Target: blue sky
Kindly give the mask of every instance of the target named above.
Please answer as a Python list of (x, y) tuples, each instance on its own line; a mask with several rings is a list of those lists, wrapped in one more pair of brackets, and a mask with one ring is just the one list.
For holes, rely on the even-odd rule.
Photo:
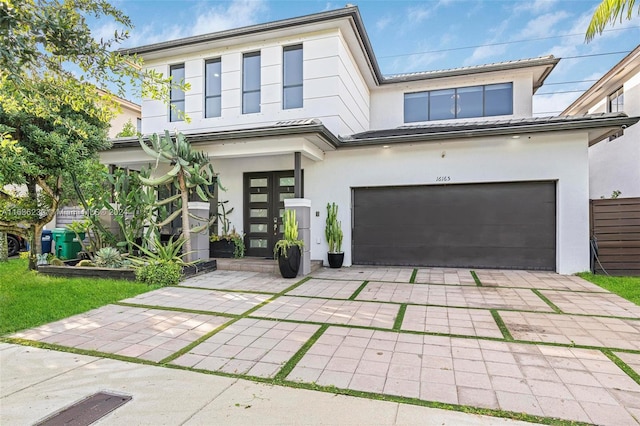
[[(598, 1), (584, 0), (448, 0), (415, 1), (371, 0), (352, 2), (358, 6), (382, 72), (388, 74), (452, 68), (533, 57), (552, 54), (563, 59), (534, 98), (534, 112), (538, 115), (555, 115), (567, 106), (626, 54), (609, 52), (629, 52), (640, 43), (640, 17), (618, 23), (589, 44), (584, 44), (584, 32)], [(135, 25), (125, 46), (136, 46), (314, 13), (343, 7), (347, 3), (332, 1), (233, 0), (227, 1), (119, 0), (112, 3), (129, 15)], [(116, 28), (111, 22), (93, 22), (92, 26), (97, 37), (111, 35)]]

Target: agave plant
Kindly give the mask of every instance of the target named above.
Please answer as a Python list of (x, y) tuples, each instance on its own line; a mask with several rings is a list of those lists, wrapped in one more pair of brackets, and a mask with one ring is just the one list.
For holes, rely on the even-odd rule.
[[(190, 236), (191, 232), (201, 232), (209, 228), (215, 219), (210, 220), (193, 215), (188, 211), (189, 191), (194, 190), (203, 201), (207, 201), (212, 195), (207, 188), (214, 184), (215, 173), (207, 155), (203, 152), (193, 151), (190, 144), (182, 133), (177, 133), (173, 138), (168, 131), (165, 131), (165, 135), (161, 137), (155, 134), (150, 137), (151, 147), (141, 137), (139, 141), (142, 148), (147, 154), (156, 159), (156, 170), (160, 162), (171, 165), (171, 170), (164, 175), (154, 179), (140, 176), (140, 180), (144, 185), (156, 187), (172, 183), (178, 188), (179, 194), (157, 202), (158, 207), (178, 200), (180, 207), (157, 226), (160, 227), (170, 223), (180, 215), (182, 216), (182, 231), (181, 238), (184, 242), (187, 260), (190, 260), (191, 246)], [(205, 223), (198, 227), (190, 228), (189, 221), (190, 217)]]
[(116, 248), (110, 247), (106, 247), (99, 249), (94, 258), (94, 262), (95, 266), (101, 267), (116, 268), (120, 268), (126, 265), (126, 259), (122, 255)]

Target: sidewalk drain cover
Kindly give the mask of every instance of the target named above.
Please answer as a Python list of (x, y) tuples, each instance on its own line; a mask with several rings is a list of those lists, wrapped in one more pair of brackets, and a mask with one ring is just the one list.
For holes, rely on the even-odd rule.
[(131, 400), (131, 396), (113, 394), (105, 392), (99, 392), (88, 397), (54, 414), (35, 424), (34, 426), (88, 426), (124, 404)]

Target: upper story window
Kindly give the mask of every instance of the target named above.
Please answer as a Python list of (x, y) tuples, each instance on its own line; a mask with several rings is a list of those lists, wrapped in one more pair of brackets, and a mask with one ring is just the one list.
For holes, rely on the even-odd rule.
[(303, 64), (302, 45), (284, 47), (283, 52), (283, 109), (301, 108), (303, 105)]
[[(179, 121), (183, 121), (183, 116), (185, 109), (185, 93), (181, 89), (172, 87), (170, 94), (170, 122)], [(176, 83), (183, 82), (185, 77), (185, 68), (184, 64), (179, 64), (170, 66), (170, 75), (172, 79), (172, 82)]]
[[(617, 90), (608, 96), (608, 112), (624, 112), (624, 96), (623, 87), (621, 87)], [(624, 134), (624, 130), (619, 130), (618, 132), (610, 136), (609, 139), (610, 141), (616, 139)]]
[(621, 87), (610, 95), (609, 94), (608, 112), (624, 112), (624, 96), (623, 87)]
[(462, 118), (481, 117), (513, 114), (513, 83), (502, 83), (497, 84), (418, 92), (404, 94), (404, 123), (413, 122)]
[(205, 61), (205, 118), (216, 117), (221, 117), (221, 58)]
[(242, 99), (242, 113), (244, 114), (260, 112), (261, 90), (261, 76), (260, 78), (261, 67), (260, 52), (252, 52), (243, 55), (243, 85), (242, 90), (243, 94)]
[(142, 128), (142, 119), (138, 117), (136, 120), (136, 129), (138, 133), (143, 133), (141, 132)]

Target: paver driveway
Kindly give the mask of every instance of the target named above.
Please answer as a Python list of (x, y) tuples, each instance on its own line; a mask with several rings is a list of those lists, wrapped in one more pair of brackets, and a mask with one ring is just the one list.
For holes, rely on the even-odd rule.
[(293, 383), (394, 396), (412, 404), (424, 401), (530, 414), (535, 416), (610, 425), (639, 424), (640, 414), (640, 362), (640, 308), (577, 277), (542, 272), (416, 268), (351, 268), (317, 270), (308, 280), (286, 280), (267, 274), (219, 271), (186, 280), (181, 286), (157, 290), (76, 316), (19, 333), (13, 337), (90, 350), (200, 370)]

